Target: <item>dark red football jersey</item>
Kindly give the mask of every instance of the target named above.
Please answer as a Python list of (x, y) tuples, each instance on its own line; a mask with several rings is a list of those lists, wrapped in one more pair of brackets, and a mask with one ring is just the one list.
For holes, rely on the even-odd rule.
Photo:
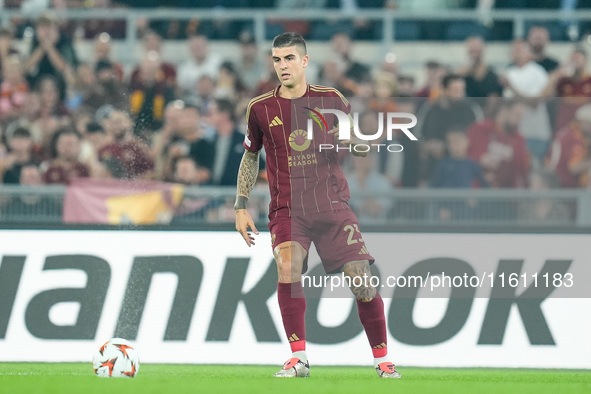
[[(338, 163), (337, 151), (329, 146), (336, 147), (338, 140), (326, 132), (338, 124), (336, 114), (321, 114), (319, 110), (326, 109), (339, 110), (346, 114), (350, 114), (351, 108), (347, 99), (337, 89), (316, 85), (308, 85), (305, 95), (295, 99), (288, 99), (278, 96), (279, 87), (250, 101), (247, 111), (248, 128), (244, 143), (244, 148), (254, 153), (265, 147), (267, 169), (271, 200), (269, 210), (269, 217), (305, 215), (348, 208), (349, 189), (341, 168)], [(314, 132), (312, 139), (308, 139), (308, 131)]]

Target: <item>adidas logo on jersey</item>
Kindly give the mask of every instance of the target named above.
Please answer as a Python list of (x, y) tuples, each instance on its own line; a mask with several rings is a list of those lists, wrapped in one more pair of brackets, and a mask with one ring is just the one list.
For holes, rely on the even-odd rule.
[(358, 254), (360, 255), (369, 254), (369, 253), (365, 245), (363, 245), (359, 253)]
[(275, 117), (271, 123), (269, 124), (269, 128), (271, 128), (273, 126), (283, 125), (283, 123), (279, 117), (277, 116), (275, 116)]

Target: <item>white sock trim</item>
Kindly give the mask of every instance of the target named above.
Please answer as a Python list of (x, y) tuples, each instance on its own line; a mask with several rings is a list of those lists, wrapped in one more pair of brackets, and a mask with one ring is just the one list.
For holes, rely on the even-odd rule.
[(292, 357), (298, 358), (303, 362), (306, 364), (307, 362), (308, 364), (308, 360), (307, 356), (306, 351), (297, 351), (292, 353)]
[(390, 362), (389, 358), (386, 354), (386, 356), (377, 358), (374, 358), (374, 367), (377, 368), (378, 368), (379, 364), (383, 363), (384, 362)]

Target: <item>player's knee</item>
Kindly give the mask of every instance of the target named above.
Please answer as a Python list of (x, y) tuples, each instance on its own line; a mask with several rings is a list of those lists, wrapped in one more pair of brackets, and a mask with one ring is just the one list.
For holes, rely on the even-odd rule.
[(291, 283), (299, 281), (301, 276), (302, 270), (302, 263), (297, 261), (289, 260), (282, 260), (277, 262), (278, 278), (280, 283)]
[(363, 287), (355, 287), (351, 288), (351, 290), (355, 296), (355, 297), (358, 301), (365, 302), (370, 302), (376, 297), (377, 291), (374, 287), (371, 286), (367, 287), (361, 286)]
[(292, 242), (287, 242), (279, 245), (274, 249), (274, 254), (277, 266), (279, 283), (291, 283), (300, 281), (304, 263), (305, 255), (305, 251), (298, 243)]

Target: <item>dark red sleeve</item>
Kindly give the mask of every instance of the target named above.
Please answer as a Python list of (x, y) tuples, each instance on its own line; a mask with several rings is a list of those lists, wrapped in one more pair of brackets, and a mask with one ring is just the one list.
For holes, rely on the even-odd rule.
[(248, 107), (246, 116), (247, 118), (247, 130), (243, 144), (245, 149), (252, 152), (256, 152), (260, 150), (263, 146), (263, 132), (259, 125), (257, 118), (256, 107), (251, 100), (251, 102)]

